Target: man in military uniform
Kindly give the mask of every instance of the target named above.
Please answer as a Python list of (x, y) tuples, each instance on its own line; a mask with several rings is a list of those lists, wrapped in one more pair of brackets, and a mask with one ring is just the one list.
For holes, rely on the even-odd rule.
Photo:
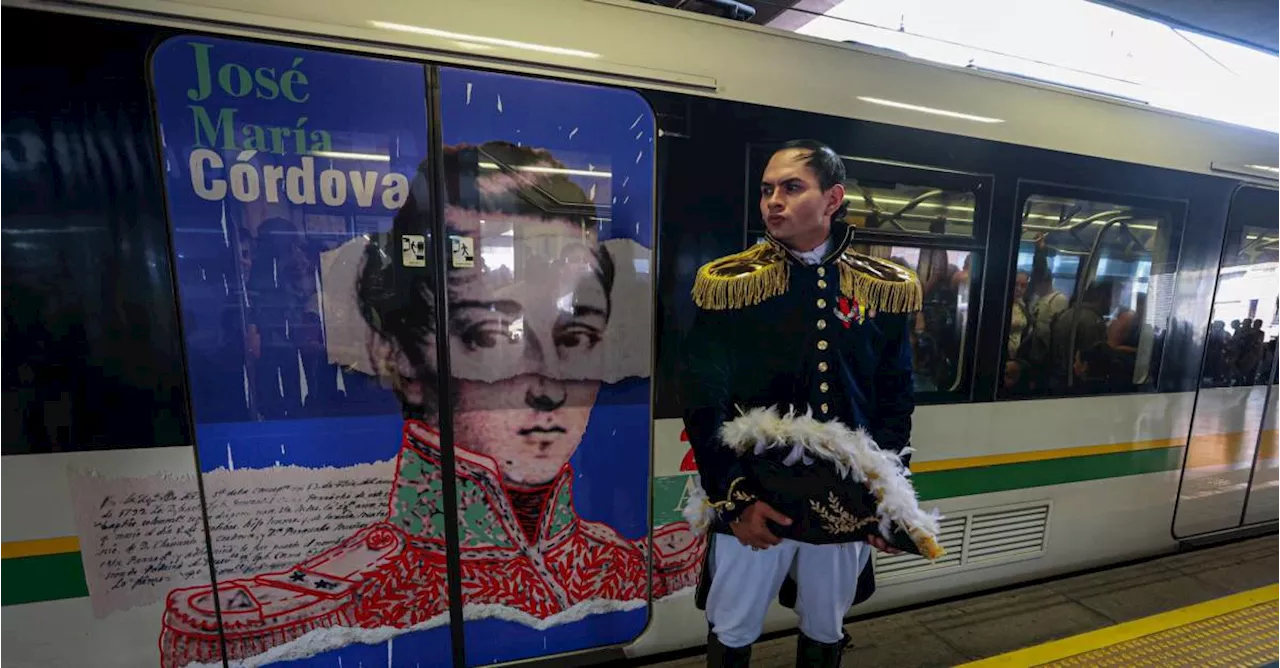
[[(699, 270), (692, 296), (699, 310), (687, 343), (682, 384), (686, 427), (693, 447), (713, 531), (697, 599), (709, 620), (708, 666), (747, 666), (771, 600), (778, 595), (800, 615), (797, 666), (836, 667), (844, 644), (843, 617), (852, 605), (868, 597), (874, 588), (869, 547), (893, 553), (906, 549), (936, 557), (926, 534), (911, 534), (927, 547), (914, 550), (902, 527), (876, 520), (883, 489), (869, 495), (867, 485), (850, 482), (848, 467), (867, 473), (866, 453), (890, 453), (884, 461), (904, 467), (914, 405), (908, 315), (921, 307), (921, 288), (915, 274), (899, 265), (852, 251), (853, 230), (845, 222), (844, 162), (831, 148), (814, 141), (793, 141), (772, 155), (761, 180), (760, 208), (769, 237), (746, 251), (710, 262)], [(863, 465), (837, 463), (836, 449), (822, 445), (832, 426), (851, 436), (875, 441), (861, 454)], [(898, 476), (914, 507), (915, 499), (901, 469), (878, 474), (883, 480)]]

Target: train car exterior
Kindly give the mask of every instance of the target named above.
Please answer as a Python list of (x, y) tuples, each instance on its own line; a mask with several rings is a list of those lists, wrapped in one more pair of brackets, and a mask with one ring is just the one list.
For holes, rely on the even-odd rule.
[[(1276, 135), (1139, 108), (1128, 103), (916, 62), (627, 2), (366, 3), (305, 8), (280, 0), (245, 2), (5, 3), (11, 28), (50, 37), (4, 63), (5, 432), (3, 446), (3, 631), (14, 666), (360, 665), (475, 665), (576, 654), (587, 663), (702, 644), (706, 626), (690, 595), (704, 547), (680, 515), (695, 470), (680, 420), (678, 367), (695, 269), (763, 237), (753, 192), (771, 147), (800, 136), (824, 140), (847, 158), (850, 220), (862, 250), (911, 266), (926, 285), (925, 307), (916, 319), (915, 481), (922, 500), (944, 512), (943, 561), (877, 557), (878, 594), (855, 612), (873, 612), (1174, 550), (1180, 542), (1276, 526), (1277, 198), (1262, 166), (1275, 167)], [(1107, 356), (1032, 348), (1041, 309), (1026, 309), (1023, 292), (1105, 329)], [(769, 630), (795, 625), (792, 614), (776, 609)]]

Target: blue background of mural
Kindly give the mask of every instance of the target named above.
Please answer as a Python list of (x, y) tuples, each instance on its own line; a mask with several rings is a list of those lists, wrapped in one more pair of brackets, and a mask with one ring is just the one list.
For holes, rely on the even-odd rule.
[[(610, 198), (598, 192), (597, 205), (611, 206), (599, 231), (599, 239), (629, 238), (651, 248), (654, 120), (649, 106), (639, 95), (625, 91), (466, 70), (444, 69), (440, 71), (442, 129), (444, 144), (477, 144), (498, 139), (548, 150), (568, 168), (584, 170), (592, 165), (575, 162), (575, 153), (608, 156), (613, 188)], [(584, 439), (571, 461), (577, 474), (574, 484), (575, 507), (582, 518), (607, 523), (626, 539), (642, 538), (649, 530), (649, 382), (647, 378), (602, 387)], [(478, 620), (466, 622), (468, 662), (479, 664), (626, 642), (642, 633), (648, 613), (642, 609), (598, 615), (540, 632), (519, 624), (496, 620)], [(592, 180), (574, 178), (586, 190)]]
[[(260, 228), (251, 268), (240, 262), (242, 232), (263, 216), (228, 196), (225, 205), (195, 195), (186, 160), (197, 139), (187, 90), (194, 85), (191, 42), (213, 44), (214, 67), (229, 60), (250, 68), (268, 66), (283, 74), (300, 55), (310, 97), (303, 103), (221, 95), (204, 101), (216, 123), (217, 108), (235, 106), (239, 119), (265, 126), (293, 127), (305, 115), (307, 128), (331, 131), (334, 152), (390, 154), (391, 163), (345, 162), (337, 168), (391, 170), (411, 176), (428, 150), (424, 68), (418, 65), (223, 40), (178, 38), (160, 45), (153, 60), (155, 90), (165, 152), (166, 180), (202, 472), (223, 468), (267, 468), (277, 465), (342, 466), (394, 458), (400, 446), (399, 402), (371, 378), (331, 366), (312, 342), (324, 334), (306, 308), (282, 308), (261, 325), (261, 363), (294, 372), (247, 378), (245, 322), (278, 297), (279, 265), (301, 256), (303, 268), (312, 268), (319, 253), (362, 233), (389, 229), (393, 211), (309, 205), (292, 210), (346, 219), (344, 228), (283, 235), (282, 243), (264, 243)], [(570, 168), (587, 169), (574, 161), (574, 154), (608, 155), (614, 189), (596, 197), (599, 205), (612, 206), (599, 238), (629, 238), (651, 247), (653, 118), (645, 101), (630, 92), (459, 70), (441, 71), (443, 131), (446, 144), (503, 140), (549, 150)], [(581, 446), (574, 456), (576, 509), (584, 519), (607, 523), (626, 539), (641, 539), (649, 530), (649, 378), (603, 386)], [(469, 663), (481, 664), (626, 642), (644, 630), (647, 612), (643, 609), (595, 616), (542, 631), (502, 620), (480, 620), (467, 623)], [(442, 627), (398, 637), (390, 644), (350, 646), (289, 664), (313, 666), (448, 665), (449, 632)], [(272, 156), (259, 153), (256, 164), (298, 165), (299, 155)], [(246, 381), (258, 389), (255, 421), (245, 398)], [(237, 151), (220, 151), (230, 167)], [(304, 400), (300, 376), (307, 378)]]

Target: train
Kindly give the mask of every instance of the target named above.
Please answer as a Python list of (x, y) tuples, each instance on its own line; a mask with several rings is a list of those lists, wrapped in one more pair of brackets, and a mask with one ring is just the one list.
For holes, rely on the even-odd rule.
[[(692, 597), (707, 542), (682, 515), (697, 472), (680, 417), (682, 342), (695, 314), (690, 292), (699, 266), (763, 240), (757, 181), (773, 148), (798, 137), (824, 141), (846, 159), (848, 215), (858, 249), (914, 269), (925, 291), (912, 336), (916, 393), (911, 470), (922, 505), (941, 511), (944, 558), (876, 555), (877, 593), (850, 613), (866, 615), (1176, 551), (1277, 528), (1276, 336), (1280, 331), (1276, 134), (1160, 110), (1127, 100), (626, 0), (312, 3), (233, 0), (59, 2), (6, 0), (10, 31), (42, 35), (4, 62), (4, 242), (3, 637), (11, 666), (393, 666), (602, 663), (695, 648), (706, 642), (706, 624)], [(1106, 333), (1105, 358), (1024, 353), (1055, 298), (1072, 314), (1090, 308)], [(766, 619), (769, 632), (794, 628), (795, 615), (779, 605)]]

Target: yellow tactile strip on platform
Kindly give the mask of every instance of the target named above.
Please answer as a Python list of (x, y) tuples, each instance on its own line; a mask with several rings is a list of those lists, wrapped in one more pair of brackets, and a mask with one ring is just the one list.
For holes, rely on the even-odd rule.
[(1280, 643), (1277, 639), (1277, 625), (1280, 621), (1280, 585), (1266, 587), (1133, 621), (968, 664), (970, 668), (1002, 666), (1107, 667), (1178, 667), (1255, 667), (1280, 659)]
[(1228, 667), (1256, 667), (1280, 658), (1276, 633), (1277, 621), (1280, 617), (1280, 605), (1273, 601), (1182, 626), (1041, 665), (1055, 667), (1179, 667), (1196, 668), (1213, 666)]

